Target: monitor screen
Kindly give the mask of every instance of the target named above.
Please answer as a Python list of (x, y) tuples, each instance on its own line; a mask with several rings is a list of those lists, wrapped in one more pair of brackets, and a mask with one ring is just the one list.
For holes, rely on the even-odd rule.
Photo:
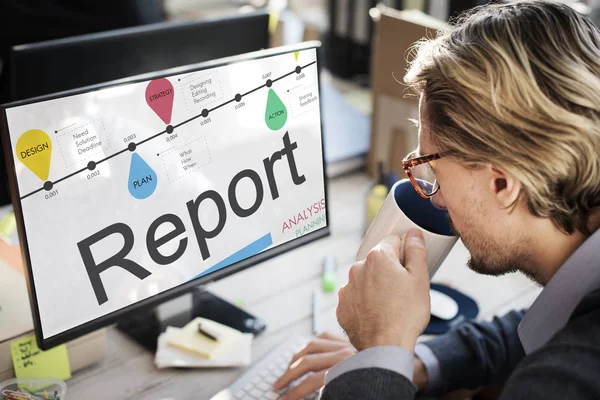
[(328, 233), (317, 57), (319, 45), (311, 42), (288, 49), (273, 49), (252, 53), (219, 65), (127, 83), (62, 94), (58, 97), (7, 105), (3, 112), (6, 153), (21, 241), (24, 246), (34, 319), (40, 347), (47, 348), (115, 321), (125, 313), (163, 301), (198, 284), (217, 279)]

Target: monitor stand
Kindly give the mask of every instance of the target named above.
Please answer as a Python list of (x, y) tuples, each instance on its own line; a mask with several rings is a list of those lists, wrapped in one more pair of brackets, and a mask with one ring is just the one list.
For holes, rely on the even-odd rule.
[(244, 332), (250, 332), (256, 336), (265, 330), (266, 326), (265, 322), (261, 319), (252, 315), (238, 307), (201, 288), (196, 288), (191, 292), (164, 303), (155, 308), (129, 315), (117, 323), (117, 328), (132, 338), (142, 346), (151, 351), (156, 351), (158, 336), (165, 331), (167, 326), (182, 327), (195, 318), (202, 317), (218, 322)]

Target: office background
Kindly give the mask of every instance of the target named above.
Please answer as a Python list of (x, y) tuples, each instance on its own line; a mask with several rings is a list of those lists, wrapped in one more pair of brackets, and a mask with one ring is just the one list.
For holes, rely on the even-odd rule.
[[(366, 0), (247, 1), (237, 0), (50, 0), (42, 3), (26, 0), (0, 0), (0, 103), (24, 99), (43, 88), (40, 83), (29, 87), (32, 91), (19, 94), (14, 83), (27, 67), (16, 68), (10, 48), (56, 39), (68, 39), (80, 35), (112, 32), (116, 29), (138, 29), (164, 23), (185, 23), (245, 15), (260, 11), (268, 13), (268, 36), (256, 38), (256, 46), (263, 44), (270, 47), (297, 43), (307, 39), (318, 39), (323, 42), (324, 60), (322, 75), (323, 130), (328, 174), (330, 179), (332, 237), (277, 258), (212, 285), (209, 290), (230, 301), (240, 300), (244, 307), (267, 322), (268, 330), (255, 341), (252, 357), (254, 361), (268, 352), (276, 342), (295, 332), (310, 333), (310, 295), (314, 287), (321, 284), (322, 263), (325, 255), (334, 255), (340, 268), (337, 272), (341, 284), (353, 259), (353, 249), (357, 248), (368, 223), (367, 199), (374, 184), (383, 179), (395, 179), (403, 177), (396, 161), (414, 143), (407, 139), (409, 129), (388, 115), (400, 105), (408, 112), (395, 117), (401, 119), (413, 116), (414, 103), (405, 103), (389, 86), (388, 66), (382, 66), (390, 48), (387, 39), (398, 32), (389, 22), (404, 19), (425, 24), (446, 23), (456, 14), (485, 1), (425, 0), (374, 1)], [(233, 381), (243, 371), (236, 369), (195, 371), (157, 371), (153, 366), (153, 355), (114, 328), (95, 335), (97, 355), (91, 352), (86, 356), (101, 360), (87, 366), (85, 355), (73, 361), (72, 368), (82, 364), (81, 372), (75, 372), (68, 384), (76, 396), (104, 393), (111, 398), (166, 398), (177, 389), (180, 393), (207, 398)], [(464, 248), (456, 246), (435, 281), (460, 289), (479, 302), (479, 318), (488, 318), (509, 309), (529, 305), (540, 290), (530, 282), (517, 276), (494, 278), (477, 276), (463, 267), (467, 254)], [(323, 330), (339, 331), (334, 315), (336, 295), (326, 294), (322, 304)], [(599, 14), (597, 0), (568, 2), (594, 20)], [(7, 207), (10, 201), (3, 158), (0, 164), (0, 205)], [(228, 34), (233, 36), (231, 42), (243, 43), (244, 26), (236, 25)], [(16, 57), (25, 63), (34, 63), (43, 53), (31, 53), (32, 58), (25, 52)], [(116, 79), (144, 72), (140, 70), (109, 78)], [(124, 392), (104, 388), (110, 381)], [(399, 11), (417, 11), (423, 15), (395, 14)], [(231, 46), (221, 49), (235, 54), (238, 50)], [(485, 295), (490, 292), (503, 294), (492, 299)], [(32, 82), (26, 74), (21, 76), (25, 83)], [(271, 276), (271, 284), (264, 283), (264, 276)], [(163, 69), (145, 65), (149, 71)], [(56, 90), (48, 83), (49, 93)], [(217, 57), (208, 53), (207, 59)]]

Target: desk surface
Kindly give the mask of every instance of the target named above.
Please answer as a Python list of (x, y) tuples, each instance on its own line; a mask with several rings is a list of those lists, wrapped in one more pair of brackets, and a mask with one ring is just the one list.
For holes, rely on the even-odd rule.
[[(329, 253), (338, 259), (339, 283), (344, 283), (365, 229), (364, 216), (364, 200), (372, 182), (361, 173), (329, 180), (329, 204), (331, 236), (314, 242), (208, 286), (210, 290), (231, 301), (241, 297), (246, 301), (248, 310), (266, 320), (269, 328), (253, 342), (252, 360), (257, 360), (276, 344), (291, 334), (311, 334), (311, 297), (313, 289), (319, 285), (322, 260)], [(75, 374), (68, 382), (68, 397), (72, 399), (171, 399), (207, 399), (232, 382), (243, 372), (244, 368), (204, 369), (157, 369), (153, 362), (154, 354), (147, 351), (114, 328), (108, 328), (107, 333), (107, 355), (104, 360)], [(497, 277), (477, 275), (465, 266), (469, 254), (459, 240), (432, 281), (451, 285), (476, 299), (480, 308), (479, 319), (486, 319), (514, 308), (526, 307), (531, 304), (541, 289), (521, 274), (513, 274)], [(335, 317), (337, 293), (322, 295), (321, 328), (336, 333), (342, 333)]]

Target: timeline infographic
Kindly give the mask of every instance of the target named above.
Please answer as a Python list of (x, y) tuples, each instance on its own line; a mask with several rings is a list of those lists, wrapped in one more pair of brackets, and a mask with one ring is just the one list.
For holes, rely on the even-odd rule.
[(6, 114), (43, 337), (48, 338), (186, 282), (326, 226), (324, 183), (316, 49), (305, 50), (238, 62), (219, 67), (128, 84), (7, 108)]

